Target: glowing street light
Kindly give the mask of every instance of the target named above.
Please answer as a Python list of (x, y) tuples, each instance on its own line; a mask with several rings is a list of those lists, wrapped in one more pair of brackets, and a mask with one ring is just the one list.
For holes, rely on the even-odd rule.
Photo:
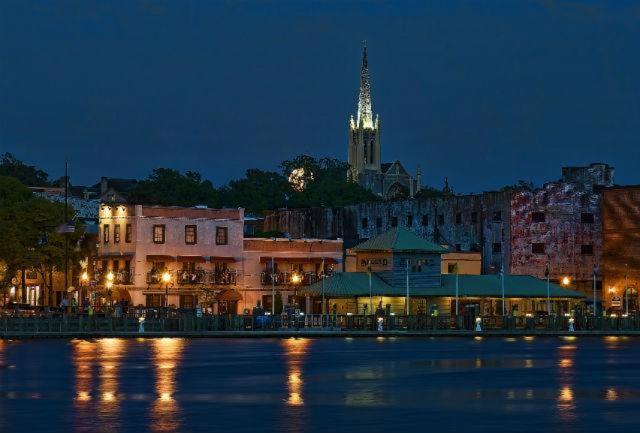
[(171, 276), (169, 272), (165, 271), (162, 275), (161, 277), (163, 282), (165, 283), (169, 283), (171, 280)]
[(115, 277), (113, 273), (114, 272), (110, 272), (106, 275), (107, 281), (108, 282), (113, 282), (113, 281)]
[(571, 280), (569, 276), (564, 276), (561, 281), (561, 284), (566, 287), (567, 286), (569, 286), (571, 282)]
[(295, 285), (300, 284), (300, 283), (302, 280), (302, 278), (300, 274), (296, 272), (294, 272), (291, 277), (291, 283)]
[(87, 272), (86, 271), (82, 273), (81, 278), (82, 282), (87, 283), (89, 279), (89, 276)]

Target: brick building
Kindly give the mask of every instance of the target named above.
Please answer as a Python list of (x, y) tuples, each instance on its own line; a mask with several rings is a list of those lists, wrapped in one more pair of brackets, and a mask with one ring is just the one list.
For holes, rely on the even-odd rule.
[(603, 193), (602, 208), (603, 236), (603, 251), (602, 268), (605, 305), (613, 310), (627, 312), (627, 303), (629, 312), (638, 311), (639, 306), (638, 291), (640, 284), (640, 186), (636, 186), (614, 187), (605, 189)]

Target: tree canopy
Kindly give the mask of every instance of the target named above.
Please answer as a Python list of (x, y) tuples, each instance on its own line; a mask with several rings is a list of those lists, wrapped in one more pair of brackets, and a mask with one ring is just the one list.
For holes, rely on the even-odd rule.
[[(16, 178), (0, 176), (0, 231), (3, 235), (3, 240), (0, 244), (0, 260), (5, 270), (0, 285), (6, 287), (16, 272), (22, 269), (34, 269), (44, 271), (62, 268), (64, 259), (64, 235), (59, 233), (58, 229), (64, 222), (64, 204), (53, 202), (35, 196)], [(76, 232), (68, 235), (69, 241), (69, 262), (71, 266), (79, 260), (81, 252), (75, 246), (83, 234), (81, 223), (76, 222)], [(68, 215), (73, 219), (73, 208), (68, 208)]]
[(44, 171), (39, 169), (34, 166), (28, 165), (17, 159), (10, 153), (5, 153), (0, 159), (0, 176), (8, 176), (19, 180), (23, 184), (27, 186), (49, 186), (50, 184), (47, 173)]
[(210, 207), (220, 207), (220, 192), (214, 188), (210, 181), (202, 179), (199, 173), (191, 171), (182, 174), (178, 170), (166, 168), (157, 168), (145, 179), (139, 182), (129, 194), (130, 202), (154, 205), (179, 206), (187, 206), (206, 205)]

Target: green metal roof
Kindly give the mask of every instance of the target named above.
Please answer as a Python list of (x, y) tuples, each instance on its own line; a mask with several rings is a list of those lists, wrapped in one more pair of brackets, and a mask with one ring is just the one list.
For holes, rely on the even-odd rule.
[(396, 227), (382, 234), (372, 238), (354, 247), (353, 251), (394, 251), (392, 252), (408, 251), (442, 253), (446, 252), (447, 249), (437, 244), (430, 242), (409, 230), (408, 229)]
[[(364, 272), (343, 272), (324, 279), (324, 292), (326, 296), (345, 297), (369, 296), (368, 274)], [(490, 297), (497, 298), (501, 297), (501, 283), (499, 275), (458, 275), (458, 292), (460, 297)], [(505, 275), (505, 297), (510, 298), (545, 298), (547, 294), (547, 281), (530, 276), (516, 275)], [(442, 275), (440, 287), (430, 288), (420, 288), (412, 287), (410, 281), (410, 296), (455, 296), (455, 274)], [(404, 296), (406, 292), (406, 286), (399, 287), (393, 286), (385, 282), (375, 273), (371, 274), (373, 296)], [(565, 289), (558, 285), (551, 283), (549, 287), (551, 298), (583, 298), (586, 296), (579, 291)], [(317, 296), (322, 293), (322, 282), (317, 282), (312, 285), (298, 290), (304, 295)]]

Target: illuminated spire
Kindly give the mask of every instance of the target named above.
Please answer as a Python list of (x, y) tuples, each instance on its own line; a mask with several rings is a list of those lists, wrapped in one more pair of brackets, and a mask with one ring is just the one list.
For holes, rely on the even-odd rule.
[(360, 83), (360, 89), (357, 114), (357, 123), (358, 127), (362, 123), (363, 126), (367, 128), (373, 128), (372, 106), (369, 74), (368, 69), (367, 48), (366, 41), (363, 41), (363, 50)]

